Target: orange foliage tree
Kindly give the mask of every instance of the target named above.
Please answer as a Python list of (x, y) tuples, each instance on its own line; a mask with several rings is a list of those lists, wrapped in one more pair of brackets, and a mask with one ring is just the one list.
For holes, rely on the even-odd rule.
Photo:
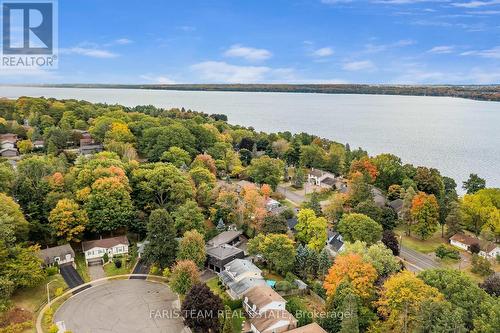
[(242, 196), (243, 201), (242, 204), (242, 208), (244, 223), (256, 230), (260, 229), (262, 223), (267, 213), (265, 205), (265, 199), (259, 192), (255, 185), (247, 185), (243, 187)]
[(376, 179), (379, 173), (377, 167), (371, 162), (369, 158), (365, 157), (358, 160), (353, 161), (350, 168), (350, 173), (355, 173), (356, 171), (361, 172), (364, 176), (365, 180), (371, 183), (373, 183)]
[(373, 265), (363, 260), (361, 256), (355, 253), (351, 253), (344, 256), (338, 256), (335, 261), (334, 265), (330, 268), (328, 273), (325, 278), (324, 287), (328, 296), (333, 296), (337, 288), (344, 279), (350, 283), (355, 293), (362, 298), (369, 298), (372, 294), (374, 290), (374, 283), (377, 278), (377, 272)]
[(419, 192), (412, 200), (411, 215), (414, 221), (414, 231), (421, 239), (426, 239), (433, 235), (437, 231), (439, 223), (439, 206), (437, 201), (434, 195), (430, 195), (423, 192)]

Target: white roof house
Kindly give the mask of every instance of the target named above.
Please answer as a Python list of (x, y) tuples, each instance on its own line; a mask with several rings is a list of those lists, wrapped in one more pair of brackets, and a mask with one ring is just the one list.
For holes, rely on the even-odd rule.
[(242, 297), (244, 293), (254, 287), (267, 285), (261, 274), (263, 272), (250, 261), (245, 259), (235, 259), (224, 266), (224, 270), (219, 273), (219, 278), (223, 284), (228, 288), (227, 292), (232, 299), (238, 299)]
[(489, 259), (494, 258), (498, 255), (500, 255), (500, 248), (494, 243), (476, 238), (477, 237), (470, 236), (462, 233), (458, 233), (450, 238), (450, 244), (460, 248), (467, 251), (470, 251), (470, 246), (474, 244), (478, 244), (480, 248), (479, 255)]

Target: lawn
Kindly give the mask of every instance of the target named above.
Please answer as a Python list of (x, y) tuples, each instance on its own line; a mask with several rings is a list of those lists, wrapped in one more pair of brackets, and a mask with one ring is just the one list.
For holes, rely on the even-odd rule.
[(239, 309), (234, 310), (232, 319), (233, 329), (233, 333), (241, 333), (242, 329), (242, 324), (245, 319), (244, 315), (243, 308), (239, 308)]
[(229, 295), (218, 285), (218, 281), (219, 281), (218, 277), (213, 277), (206, 282), (206, 284), (214, 294), (218, 295), (223, 301), (225, 300), (229, 300)]
[(122, 265), (119, 269), (115, 266), (114, 261), (111, 261), (103, 266), (104, 270), (105, 273), (107, 277), (119, 275), (130, 274), (135, 264), (135, 261), (131, 260), (127, 262), (126, 257), (122, 257), (124, 258), (118, 258), (122, 261)]
[(84, 253), (77, 253), (75, 257), (76, 269), (78, 273), (82, 278), (85, 282), (90, 282), (90, 275), (89, 277), (88, 269), (85, 258), (83, 254)]
[(46, 278), (47, 279), (35, 287), (18, 290), (11, 298), (12, 302), (13, 308), (18, 308), (28, 312), (31, 314), (33, 321), (33, 328), (27, 330), (22, 332), (35, 332), (34, 324), (35, 322), (37, 313), (47, 301), (46, 285), (50, 282), (49, 289), (51, 298), (54, 298), (56, 289), (61, 288), (64, 290), (68, 288), (61, 275), (57, 274)]
[(438, 246), (442, 244), (446, 244), (446, 242), (441, 236), (441, 231), (440, 229), (430, 238), (426, 240), (422, 240), (412, 236), (406, 236), (405, 231), (405, 226), (400, 226), (395, 229), (395, 233), (399, 236), (402, 236), (402, 245), (409, 248), (414, 250), (425, 254), (434, 252)]

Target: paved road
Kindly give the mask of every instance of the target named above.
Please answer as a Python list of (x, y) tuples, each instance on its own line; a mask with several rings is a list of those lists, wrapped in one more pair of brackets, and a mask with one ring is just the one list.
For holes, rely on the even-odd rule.
[(284, 194), (287, 199), (300, 206), (306, 200), (305, 196), (292, 191), (290, 188), (285, 187), (281, 185), (277, 185), (277, 191), (280, 193)]
[(439, 264), (430, 257), (429, 256), (406, 247), (402, 246), (399, 257), (403, 259), (408, 265), (408, 269), (412, 271), (417, 272), (427, 269), (438, 268)]
[(176, 314), (179, 307), (178, 296), (172, 292), (165, 285), (142, 280), (117, 280), (90, 288), (69, 299), (56, 311), (55, 320), (59, 326), (76, 333), (152, 333), (189, 332), (184, 327), (182, 320)]

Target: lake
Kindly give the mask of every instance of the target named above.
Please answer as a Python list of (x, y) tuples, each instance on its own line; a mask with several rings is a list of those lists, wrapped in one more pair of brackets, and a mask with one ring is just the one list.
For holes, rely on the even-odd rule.
[(400, 156), (405, 163), (435, 167), (444, 175), (456, 179), (460, 191), (461, 183), (471, 173), (476, 173), (487, 180), (487, 187), (500, 187), (500, 103), (477, 101), (445, 97), (390, 96), (378, 95), (341, 95), (294, 93), (218, 92), (121, 89), (44, 88), (38, 87), (0, 87), (0, 97), (16, 98), (20, 96), (42, 96), (63, 99), (73, 98), (93, 102), (117, 103), (127, 106), (149, 104), (164, 108), (179, 107), (210, 113), (222, 113), (228, 115), (230, 123), (253, 127), (258, 130), (269, 132), (286, 131), (311, 133), (343, 143), (349, 142), (352, 150), (360, 146), (372, 155), (387, 152)]

